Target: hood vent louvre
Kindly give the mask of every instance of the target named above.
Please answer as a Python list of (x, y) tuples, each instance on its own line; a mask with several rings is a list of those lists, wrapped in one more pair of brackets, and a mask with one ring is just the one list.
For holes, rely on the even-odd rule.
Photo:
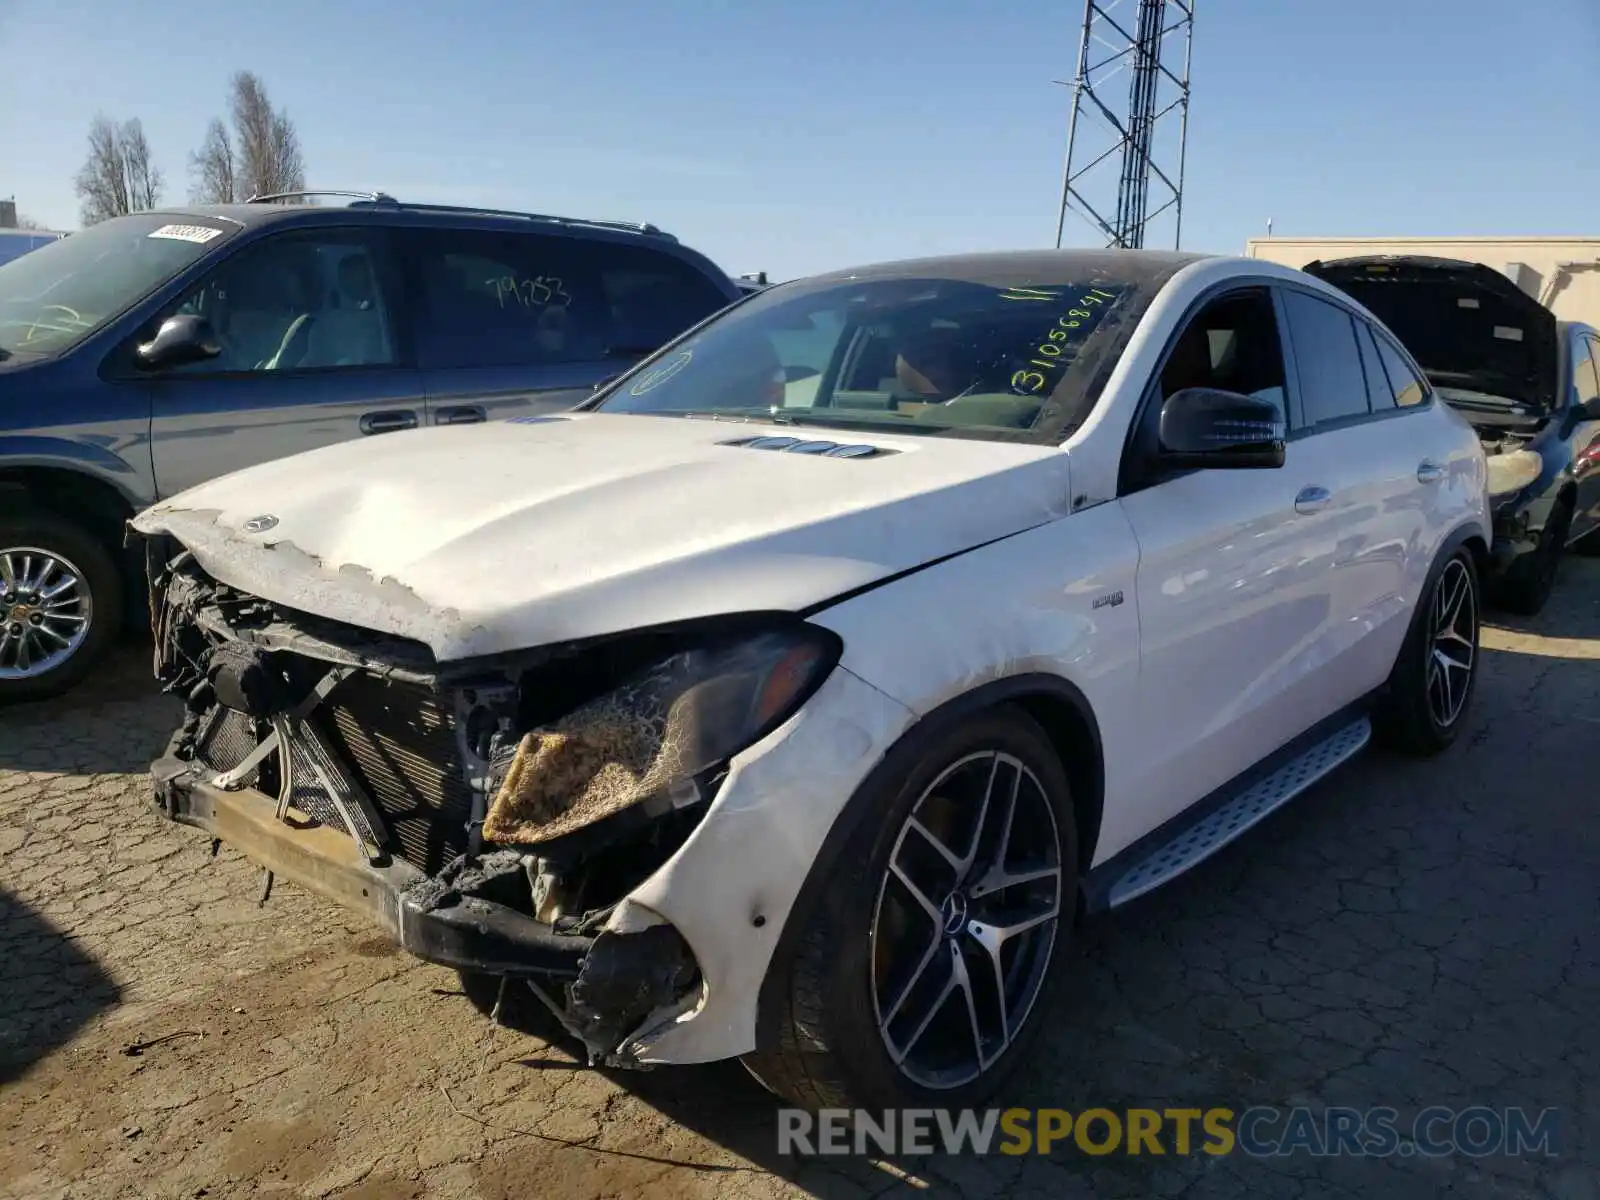
[(874, 445), (861, 443), (843, 443), (826, 440), (818, 440), (776, 435), (770, 435), (725, 442), (721, 445), (836, 458), (867, 458), (893, 454), (897, 451)]

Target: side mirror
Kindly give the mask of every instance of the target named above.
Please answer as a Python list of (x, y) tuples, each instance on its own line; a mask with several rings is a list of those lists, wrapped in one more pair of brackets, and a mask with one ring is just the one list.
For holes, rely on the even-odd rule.
[(1600, 420), (1600, 396), (1590, 398), (1578, 406), (1583, 420)]
[(1160, 415), (1159, 454), (1162, 464), (1179, 468), (1279, 468), (1285, 464), (1284, 423), (1277, 406), (1269, 401), (1242, 394), (1211, 388), (1186, 388), (1175, 393), (1165, 401)]
[(160, 369), (180, 366), (217, 357), (221, 352), (221, 346), (209, 322), (203, 318), (192, 314), (179, 314), (165, 319), (152, 340), (137, 346), (136, 358), (140, 366), (146, 369)]

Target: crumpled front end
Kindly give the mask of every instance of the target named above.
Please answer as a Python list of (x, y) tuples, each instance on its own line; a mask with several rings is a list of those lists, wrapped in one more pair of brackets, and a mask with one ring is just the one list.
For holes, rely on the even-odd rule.
[(487, 660), (440, 665), (425, 646), (308, 616), (216, 582), (170, 537), (147, 539), (156, 675), (186, 702), (185, 718), (153, 770), (156, 803), (167, 815), (227, 841), (263, 866), (265, 892), (279, 875), (370, 916), (413, 955), (461, 970), (525, 981), (598, 1061), (633, 1066), (639, 1032), (681, 1018), (705, 1002), (706, 981), (691, 945), (672, 922), (630, 895), (658, 874), (706, 819), (735, 755), (787, 721), (834, 669), (839, 651), (832, 635), (788, 616), (727, 618), (549, 647)]

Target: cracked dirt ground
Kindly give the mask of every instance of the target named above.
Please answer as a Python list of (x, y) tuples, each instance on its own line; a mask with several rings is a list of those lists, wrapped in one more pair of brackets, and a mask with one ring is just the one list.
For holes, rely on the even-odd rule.
[(854, 1197), (880, 1193), (1025, 1197), (1526, 1197), (1590, 1200), (1600, 1194), (1600, 933), (1600, 561), (1572, 561), (1549, 610), (1532, 623), (1486, 631), (1485, 669), (1467, 737), (1444, 759), (1424, 765), (1367, 755), (1184, 879), (1091, 926), (1066, 969), (1077, 979), (1010, 1102), (1068, 1108), (1281, 1104), (1554, 1106), (1563, 1111), (1559, 1159), (1089, 1158), (1069, 1147), (1048, 1158), (899, 1161), (892, 1172), (862, 1161), (787, 1162), (777, 1155), (773, 1102), (734, 1065), (610, 1076), (580, 1068), (565, 1046), (489, 1025), (472, 1010), (450, 973), (401, 958), (357, 921), (281, 882), (266, 909), (256, 907), (259, 874), (238, 856), (147, 812), (145, 766), (170, 729), (173, 708), (147, 685), (147, 651), (131, 647), (109, 676), (62, 702), (0, 711), (0, 1195), (11, 1197), (565, 1197)]

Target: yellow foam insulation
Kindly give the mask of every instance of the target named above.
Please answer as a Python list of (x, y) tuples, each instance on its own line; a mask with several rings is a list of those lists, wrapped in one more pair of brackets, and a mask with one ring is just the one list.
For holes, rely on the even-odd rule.
[(490, 805), (483, 828), (484, 838), (499, 844), (533, 844), (554, 839), (642, 801), (679, 774), (675, 710), (650, 719), (620, 706), (593, 703), (551, 727), (524, 734), (505, 777)]

